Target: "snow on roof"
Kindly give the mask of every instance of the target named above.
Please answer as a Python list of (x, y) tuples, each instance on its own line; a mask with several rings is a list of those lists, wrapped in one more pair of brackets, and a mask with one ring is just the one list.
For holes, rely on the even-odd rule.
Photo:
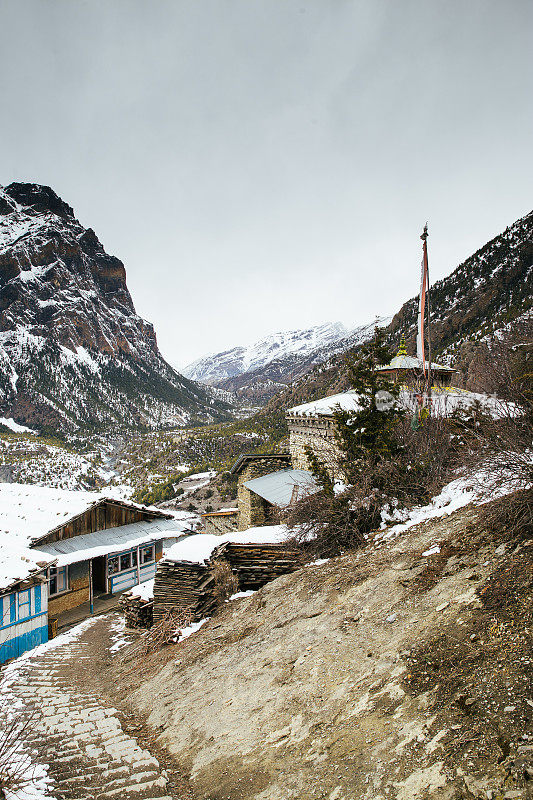
[(252, 479), (243, 485), (270, 503), (281, 508), (288, 506), (293, 499), (301, 499), (307, 495), (315, 494), (320, 488), (312, 474), (306, 470), (290, 469), (275, 472)]
[(203, 517), (209, 517), (221, 515), (230, 515), (238, 512), (238, 508), (222, 508), (212, 512), (205, 512), (200, 515)]
[(1, 484), (0, 486), (0, 540), (3, 544), (7, 537), (14, 544), (25, 547), (75, 516), (80, 515), (103, 496), (95, 492), (62, 490), (28, 484)]
[[(454, 387), (433, 387), (432, 392), (432, 412), (438, 416), (447, 416), (460, 408), (465, 410), (478, 403), (486, 413), (490, 414), (495, 418), (500, 418), (510, 413), (518, 413), (516, 408), (496, 397), (470, 391)], [(316, 416), (331, 416), (339, 407), (343, 410), (350, 411), (359, 411), (357, 392), (350, 390), (346, 392), (291, 408), (287, 413), (292, 415), (309, 417)], [(399, 393), (399, 405), (408, 411), (414, 411), (418, 409), (418, 393), (404, 388)]]
[[(422, 370), (422, 360), (417, 357), (408, 356), (408, 355), (399, 354), (393, 358), (388, 365), (379, 366), (375, 369), (382, 371), (392, 369), (417, 369)], [(431, 362), (431, 366), (432, 370), (455, 372), (456, 370), (450, 367)], [(425, 363), (427, 369), (429, 363), (427, 360)]]
[[(132, 508), (144, 508), (138, 504), (110, 497), (108, 493), (65, 490), (28, 484), (14, 484), (0, 483), (0, 542), (8, 541), (21, 547), (27, 547), (49, 532), (66, 523), (71, 519), (81, 514), (96, 503), (105, 500), (119, 503)], [(163, 516), (169, 516), (159, 509), (150, 508), (146, 510), (156, 511)]]
[(349, 391), (337, 394), (314, 401), (296, 406), (292, 408), (288, 409), (288, 413), (300, 416), (331, 415), (339, 408), (346, 411), (359, 411), (358, 395), (354, 390)]
[(9, 543), (2, 543), (0, 563), (0, 590), (6, 590), (16, 583), (26, 579), (34, 573), (40, 572), (50, 564), (54, 562), (53, 558), (44, 553), (15, 545)]
[(244, 531), (234, 532), (222, 535), (206, 534), (197, 534), (186, 538), (172, 546), (165, 556), (165, 560), (175, 562), (185, 561), (192, 563), (202, 564), (209, 559), (213, 551), (220, 545), (226, 543), (253, 544), (277, 544), (285, 542), (290, 536), (288, 529), (283, 525), (254, 527)]
[(157, 519), (153, 521), (141, 521), (121, 526), (93, 532), (47, 544), (39, 545), (40, 550), (57, 560), (57, 565), (61, 567), (107, 554), (117, 553), (138, 546), (170, 537), (182, 535), (191, 528), (173, 519)]

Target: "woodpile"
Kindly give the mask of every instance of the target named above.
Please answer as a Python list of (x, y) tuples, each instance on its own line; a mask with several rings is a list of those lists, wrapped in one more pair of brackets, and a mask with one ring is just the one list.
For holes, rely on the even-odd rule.
[(214, 593), (214, 586), (215, 580), (211, 565), (198, 564), (183, 561), (179, 562), (174, 562), (163, 559), (158, 562), (154, 587), (154, 624), (159, 623), (166, 615), (171, 614), (178, 609), (187, 609), (193, 622), (198, 621), (212, 614), (216, 608), (217, 602)]
[(153, 615), (154, 603), (153, 599), (149, 600), (142, 599), (141, 597), (128, 595), (130, 593), (126, 593), (121, 596), (119, 603), (124, 615), (126, 626), (132, 628), (150, 628), (153, 623)]
[(222, 601), (220, 593), (220, 564), (225, 561), (230, 567), (238, 582), (238, 589), (242, 591), (255, 590), (283, 574), (293, 572), (301, 566), (301, 556), (297, 550), (285, 544), (241, 544), (225, 543), (215, 549), (209, 562), (205, 564), (198, 564), (184, 561), (174, 562), (164, 559), (158, 562), (154, 588), (154, 601), (153, 622), (158, 625), (163, 618), (179, 609), (187, 609), (192, 621), (198, 621), (213, 614)]
[(225, 559), (238, 578), (239, 588), (242, 591), (257, 590), (267, 583), (284, 574), (296, 571), (302, 564), (301, 556), (297, 550), (285, 544), (247, 544), (225, 543), (217, 548), (212, 555), (211, 561)]

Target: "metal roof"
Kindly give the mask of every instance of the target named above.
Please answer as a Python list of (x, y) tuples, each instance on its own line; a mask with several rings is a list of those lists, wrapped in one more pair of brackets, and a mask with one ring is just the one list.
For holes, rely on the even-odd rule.
[(170, 518), (151, 521), (142, 521), (122, 526), (100, 530), (47, 544), (37, 545), (38, 550), (60, 559), (60, 564), (72, 563), (101, 555), (118, 552), (143, 543), (167, 538), (171, 531), (180, 536), (184, 531), (184, 525), (178, 520)]
[(290, 469), (275, 472), (245, 482), (244, 486), (270, 503), (279, 507), (287, 506), (296, 499), (301, 499), (307, 495), (316, 493), (320, 488), (312, 474), (304, 470)]

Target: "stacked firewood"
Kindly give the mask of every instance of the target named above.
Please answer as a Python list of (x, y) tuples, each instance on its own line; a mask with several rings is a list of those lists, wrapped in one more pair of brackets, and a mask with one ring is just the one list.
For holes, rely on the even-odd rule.
[(158, 563), (154, 587), (154, 600), (153, 621), (154, 625), (159, 624), (163, 618), (179, 609), (186, 609), (193, 622), (212, 615), (221, 601), (221, 564), (227, 563), (238, 582), (238, 589), (242, 591), (255, 590), (283, 574), (294, 572), (303, 564), (298, 550), (283, 544), (240, 544), (226, 543), (219, 546), (213, 553), (209, 562), (200, 564), (183, 561), (175, 562), (163, 559)]
[(172, 613), (177, 609), (187, 609), (192, 621), (197, 621), (211, 615), (217, 606), (217, 601), (214, 594), (214, 586), (215, 580), (211, 565), (198, 564), (184, 561), (174, 562), (164, 559), (158, 563), (154, 587), (154, 624), (158, 623), (167, 615)]
[(302, 566), (302, 561), (299, 553), (296, 549), (284, 544), (248, 544), (225, 543), (217, 548), (212, 555), (211, 561), (226, 559), (238, 579), (240, 591), (256, 590), (283, 574), (293, 572)]
[(153, 599), (147, 600), (137, 596), (133, 596), (126, 592), (121, 597), (119, 602), (125, 619), (126, 626), (132, 628), (150, 628), (153, 623), (153, 615), (154, 603)]

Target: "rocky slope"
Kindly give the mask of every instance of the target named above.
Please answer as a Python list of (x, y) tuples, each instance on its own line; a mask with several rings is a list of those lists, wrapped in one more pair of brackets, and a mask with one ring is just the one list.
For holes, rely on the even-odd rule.
[(306, 567), (271, 583), (250, 597), (232, 602), (187, 641), (142, 658), (142, 676), (136, 651), (98, 678), (111, 690), (120, 685), (120, 700), (127, 696), (189, 776), (195, 796), (204, 800), (386, 800), (445, 800), (532, 797), (533, 709), (531, 677), (532, 539), (512, 540), (506, 534), (482, 527), (477, 507), (470, 506), (441, 519), (432, 520), (357, 552)]
[(126, 282), (125, 268), (120, 260), (106, 253), (93, 230), (84, 228), (75, 217), (73, 210), (48, 187), (33, 184), (15, 183), (0, 191), (0, 416), (10, 417), (34, 427), (70, 430), (82, 428), (120, 425), (150, 427), (185, 424), (195, 420), (209, 421), (223, 417), (227, 406), (203, 388), (178, 374), (163, 359), (158, 349), (153, 326), (137, 315)]
[[(195, 362), (183, 371), (187, 376), (232, 392), (243, 402), (261, 405), (284, 389), (287, 385), (305, 374), (314, 366), (322, 363), (335, 354), (342, 352), (368, 339), (373, 333), (375, 322), (348, 331), (340, 322), (323, 324), (309, 329), (277, 333), (263, 339), (248, 348), (237, 347), (229, 351), (208, 356)], [(380, 320), (380, 324), (386, 324), (391, 320)]]

